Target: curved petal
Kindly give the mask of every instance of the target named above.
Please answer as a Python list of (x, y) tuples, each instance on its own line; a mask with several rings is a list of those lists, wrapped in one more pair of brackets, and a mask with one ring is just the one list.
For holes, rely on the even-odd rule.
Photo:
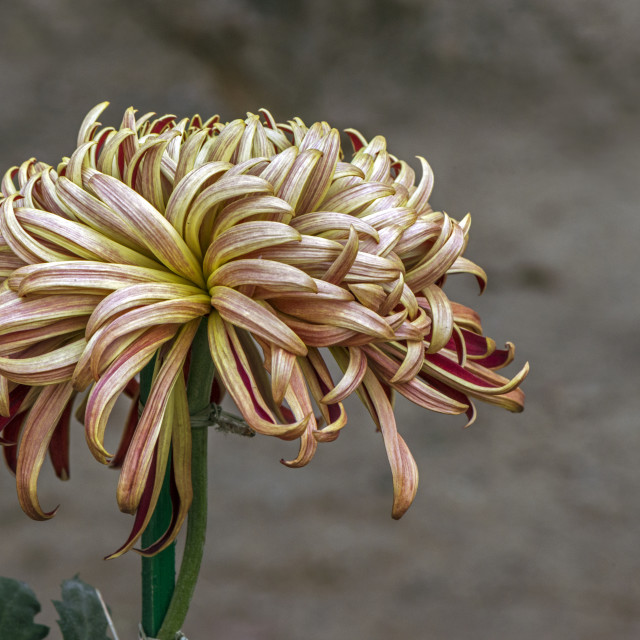
[(280, 198), (287, 202), (298, 214), (306, 211), (298, 206), (302, 201), (303, 195), (307, 187), (307, 183), (311, 183), (316, 166), (322, 158), (322, 152), (316, 149), (306, 149), (298, 154), (286, 176), (280, 185), (276, 194)]
[(291, 222), (291, 226), (298, 230), (302, 234), (314, 236), (319, 235), (333, 239), (337, 236), (341, 236), (346, 232), (348, 233), (351, 227), (354, 227), (356, 231), (370, 237), (377, 242), (379, 239), (379, 235), (375, 228), (361, 218), (357, 218), (351, 215), (329, 211), (322, 211), (310, 213), (294, 218)]
[(311, 300), (292, 300), (280, 298), (275, 303), (278, 309), (283, 312), (309, 322), (332, 325), (352, 330), (372, 337), (376, 339), (391, 340), (394, 336), (393, 330), (387, 321), (374, 312), (354, 302), (348, 302), (328, 300), (322, 300), (315, 302)]
[(270, 352), (270, 368), (272, 387), (272, 395), (274, 400), (277, 405), (281, 405), (285, 397), (286, 393), (291, 381), (291, 378), (296, 360), (296, 355), (276, 345), (272, 345)]
[(349, 272), (355, 261), (358, 254), (359, 244), (358, 236), (354, 226), (350, 226), (349, 235), (348, 239), (339, 255), (322, 277), (322, 279), (332, 284), (338, 285), (342, 282)]
[(283, 425), (277, 424), (275, 418), (259, 392), (257, 385), (233, 326), (225, 322), (217, 311), (211, 311), (208, 322), (208, 330), (210, 351), (220, 377), (247, 423), (257, 432), (290, 440), (297, 438), (305, 430), (308, 418), (293, 423)]
[(171, 480), (171, 495), (173, 506), (173, 510), (171, 522), (165, 534), (151, 546), (137, 551), (144, 556), (152, 556), (166, 548), (175, 540), (188, 514), (193, 498), (193, 491), (191, 479), (191, 426), (185, 386), (183, 378), (179, 377), (173, 389), (173, 412), (169, 419), (174, 423), (171, 431), (172, 459)]
[(207, 285), (210, 288), (217, 285), (226, 287), (235, 288), (244, 285), (254, 285), (278, 292), (298, 292), (302, 291), (317, 292), (318, 287), (313, 279), (303, 271), (295, 267), (275, 261), (259, 259), (238, 259), (227, 263), (219, 267), (208, 276)]
[(170, 283), (146, 283), (144, 284), (133, 284), (119, 289), (107, 296), (97, 305), (86, 324), (86, 333), (89, 337), (100, 327), (124, 312), (137, 307), (144, 307), (168, 300), (190, 300), (195, 301), (197, 295), (203, 305), (202, 309), (206, 312), (206, 299), (201, 290), (193, 286)]
[(304, 344), (292, 330), (284, 323), (267, 307), (238, 292), (227, 287), (216, 286), (211, 289), (211, 306), (219, 312), (223, 319), (232, 324), (247, 330), (280, 347), (297, 355), (306, 355), (307, 350)]
[(57, 508), (49, 512), (44, 512), (39, 503), (37, 495), (37, 486), (38, 476), (48, 449), (50, 441), (67, 404), (73, 395), (73, 389), (70, 382), (65, 382), (60, 384), (47, 387), (40, 393), (29, 413), (23, 427), (23, 432), (18, 455), (16, 476), (19, 501), (25, 513), (35, 520), (44, 520), (52, 517), (56, 513)]
[(214, 240), (223, 232), (237, 225), (247, 221), (273, 221), (288, 224), (294, 214), (292, 207), (285, 201), (277, 197), (266, 195), (256, 195), (254, 196), (247, 196), (228, 204), (216, 215), (213, 223), (211, 236)]
[(103, 446), (103, 439), (108, 417), (118, 397), (133, 377), (150, 361), (160, 345), (169, 340), (176, 334), (177, 328), (173, 325), (153, 327), (149, 330), (123, 351), (121, 355), (113, 362), (92, 389), (88, 398), (85, 415), (85, 425), (87, 442), (90, 450), (97, 460), (106, 464), (107, 460), (111, 456)]
[(170, 451), (171, 435), (171, 426), (167, 417), (165, 428), (162, 429), (153, 453), (153, 459), (150, 472), (146, 476), (141, 498), (135, 514), (134, 524), (128, 538), (122, 546), (104, 559), (111, 559), (116, 558), (132, 548), (147, 527), (155, 509), (163, 484)]
[(204, 302), (205, 296), (200, 295), (174, 300), (168, 300), (133, 309), (122, 314), (104, 326), (105, 330), (95, 344), (91, 357), (93, 361), (98, 362), (109, 345), (120, 337), (137, 330), (165, 324), (181, 324), (206, 315), (210, 308), (208, 301)]
[(86, 345), (86, 341), (82, 338), (69, 344), (44, 354), (31, 357), (15, 358), (0, 357), (0, 374), (17, 383), (35, 386), (57, 384), (71, 380), (76, 364)]
[[(249, 254), (256, 251), (263, 253), (269, 248), (291, 242), (297, 242), (301, 240), (300, 234), (288, 225), (276, 222), (249, 221), (227, 230), (218, 236), (211, 244), (207, 250), (203, 260), (203, 268), (207, 277), (220, 266), (231, 260), (242, 256), (253, 257)], [(266, 259), (270, 258), (265, 254)]]
[(330, 401), (326, 403), (325, 399), (334, 387), (332, 378), (320, 352), (316, 349), (310, 349), (307, 358), (299, 359), (300, 367), (310, 390), (326, 424), (320, 429), (314, 432), (314, 437), (320, 442), (334, 441), (338, 437), (340, 430), (347, 424), (347, 414), (341, 402)]
[[(462, 228), (456, 222), (451, 221), (451, 233), (441, 245), (437, 242), (421, 262), (406, 273), (406, 284), (414, 291), (422, 290), (438, 281), (449, 269), (464, 250), (465, 240)], [(446, 235), (447, 225), (443, 225), (442, 237)], [(446, 215), (445, 220), (451, 219)]]
[(428, 303), (432, 330), (429, 345), (427, 349), (427, 353), (432, 354), (436, 353), (446, 346), (452, 335), (454, 323), (453, 313), (448, 298), (441, 288), (436, 285), (431, 285), (423, 290), (423, 292)]
[(392, 407), (380, 383), (371, 371), (367, 371), (363, 380), (363, 386), (370, 399), (376, 420), (380, 425), (388, 458), (392, 472), (394, 497), (392, 511), (392, 518), (397, 519), (401, 518), (411, 504), (417, 491), (418, 483), (418, 471), (416, 463), (403, 439), (397, 432), (395, 418)]
[(487, 396), (493, 396), (505, 394), (517, 388), (528, 374), (529, 370), (528, 363), (510, 380), (481, 367), (469, 360), (464, 368), (441, 353), (428, 355), (423, 364), (423, 371), (437, 379), (467, 394), (483, 399)]
[[(463, 413), (468, 409), (468, 405), (457, 401), (448, 395), (441, 392), (418, 377), (405, 382), (388, 383), (395, 389), (409, 400), (427, 409), (440, 413), (455, 415)], [(367, 356), (370, 367), (384, 380), (390, 380), (395, 374), (399, 366), (398, 360), (403, 356), (403, 349), (399, 344), (392, 352), (398, 359), (392, 357), (383, 352), (378, 348), (371, 345), (361, 347)]]
[(252, 194), (270, 194), (272, 190), (271, 185), (263, 179), (256, 176), (231, 176), (225, 175), (210, 186), (205, 189), (196, 197), (185, 218), (184, 227), (184, 236), (187, 244), (191, 250), (198, 258), (202, 258), (202, 251), (200, 243), (201, 233), (207, 219), (211, 221), (211, 217), (215, 214), (217, 207), (227, 200)]
[[(153, 459), (154, 450), (163, 425), (170, 395), (178, 377), (181, 373), (188, 352), (200, 321), (196, 319), (187, 323), (180, 329), (163, 360), (157, 375), (153, 381), (151, 389), (122, 467), (117, 492), (118, 505), (123, 512), (132, 513), (138, 508), (145, 484)], [(171, 424), (164, 426), (165, 430), (171, 432)]]
[(422, 340), (407, 340), (407, 349), (405, 357), (403, 361), (394, 374), (389, 380), (390, 384), (402, 383), (406, 383), (410, 381), (415, 377), (422, 367), (425, 352), (424, 348), (424, 344)]
[(200, 265), (187, 245), (171, 224), (147, 200), (118, 180), (110, 176), (95, 172), (89, 180), (89, 184), (98, 196), (129, 224), (137, 240), (145, 246), (167, 267), (175, 273), (201, 286), (205, 284)]
[(86, 225), (71, 220), (67, 220), (59, 215), (38, 209), (22, 208), (17, 208), (15, 212), (16, 218), (26, 232), (34, 234), (41, 239), (47, 241), (65, 251), (90, 261), (99, 260), (104, 262), (126, 264), (150, 268), (161, 268), (160, 263), (147, 257), (143, 254), (117, 242)]
[(348, 365), (339, 383), (321, 399), (323, 403), (328, 404), (342, 401), (357, 389), (362, 381), (367, 369), (367, 360), (361, 348), (357, 347), (347, 347), (349, 358)]
[(293, 460), (280, 459), (282, 464), (291, 468), (299, 468), (309, 463), (315, 454), (317, 447), (317, 441), (314, 436), (317, 430), (316, 420), (313, 414), (313, 410), (305, 382), (298, 363), (294, 362), (289, 385), (285, 397), (295, 419), (306, 421), (306, 427), (300, 436), (300, 445), (297, 457)]
[(460, 255), (454, 262), (448, 270), (446, 274), (466, 273), (474, 275), (480, 288), (480, 293), (483, 292), (487, 284), (487, 276), (485, 271), (478, 265)]
[[(16, 270), (9, 278), (9, 285), (23, 297), (31, 293), (46, 293), (83, 294), (88, 291), (104, 296), (107, 292), (131, 285), (145, 283), (168, 283), (192, 286), (188, 281), (170, 272), (131, 265), (109, 264), (85, 261), (26, 265)], [(100, 298), (94, 297), (95, 303), (99, 302)]]

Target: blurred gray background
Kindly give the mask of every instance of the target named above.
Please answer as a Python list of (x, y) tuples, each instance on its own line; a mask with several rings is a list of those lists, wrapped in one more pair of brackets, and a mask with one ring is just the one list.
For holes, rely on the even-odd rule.
[[(295, 451), (293, 443), (211, 434), (209, 534), (204, 568), (185, 632), (191, 640), (214, 638), (251, 640), (444, 639), (448, 640), (640, 638), (640, 536), (638, 392), (638, 263), (640, 170), (640, 3), (632, 1), (416, 0), (347, 0), (139, 1), (3, 0), (2, 5), (0, 133), (1, 171), (33, 155), (53, 164), (74, 149), (77, 129), (87, 109), (106, 98), (113, 104), (100, 120), (116, 126), (125, 107), (186, 115), (220, 113), (225, 121), (265, 106), (281, 121), (299, 114), (307, 123), (323, 118), (339, 128), (356, 127), (368, 137), (384, 133), (392, 153), (409, 160), (419, 153), (430, 161), (437, 177), (432, 204), (459, 219), (470, 210), (474, 220), (467, 254), (489, 272), (489, 290), (478, 299), (472, 278), (451, 278), (446, 289), (454, 299), (479, 309), (488, 335), (517, 343), (517, 364), (531, 361), (526, 412), (516, 416), (482, 405), (477, 423), (464, 432), (464, 419), (431, 415), (399, 401), (398, 424), (420, 467), (421, 483), (415, 504), (400, 522), (390, 520), (391, 480), (382, 441), (356, 403), (349, 404), (350, 423), (336, 442), (322, 447), (309, 467), (290, 471), (277, 462)], [(121, 640), (134, 637), (139, 617), (138, 556), (102, 562), (127, 536), (132, 519), (119, 513), (115, 502), (116, 473), (94, 463), (76, 426), (70, 483), (58, 483), (47, 469), (39, 482), (45, 509), (61, 502), (58, 516), (48, 523), (32, 523), (18, 508), (12, 476), (0, 473), (0, 573), (29, 581), (43, 601), (59, 597), (58, 582), (77, 573), (101, 589), (112, 609)], [(54, 625), (54, 608), (47, 603), (39, 620)]]

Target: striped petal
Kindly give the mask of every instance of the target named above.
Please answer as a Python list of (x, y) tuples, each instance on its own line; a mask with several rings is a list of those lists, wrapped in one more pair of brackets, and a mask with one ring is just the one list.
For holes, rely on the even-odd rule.
[(234, 288), (245, 285), (253, 285), (278, 292), (298, 292), (303, 291), (316, 293), (318, 289), (314, 279), (298, 268), (274, 261), (258, 259), (239, 259), (227, 263), (216, 269), (209, 277), (207, 281), (207, 287), (221, 286)]
[(272, 385), (272, 395), (274, 400), (277, 405), (281, 405), (290, 384), (292, 374), (296, 360), (296, 355), (280, 347), (274, 345), (271, 349), (270, 354), (270, 369)]
[(18, 196), (14, 195), (4, 200), (0, 208), (0, 231), (4, 240), (15, 254), (27, 263), (42, 262), (53, 262), (70, 259), (69, 254), (50, 248), (44, 243), (37, 240), (24, 229), (16, 217), (13, 202)]
[(375, 419), (380, 425), (393, 479), (393, 496), (392, 516), (395, 520), (401, 518), (411, 504), (417, 491), (418, 481), (418, 471), (416, 463), (403, 439), (397, 432), (395, 418), (392, 407), (381, 385), (373, 373), (368, 370), (363, 380), (363, 384), (375, 413)]
[(204, 286), (204, 281), (199, 263), (182, 238), (165, 218), (148, 202), (141, 196), (118, 180), (107, 175), (96, 172), (89, 180), (90, 185), (97, 195), (129, 224), (136, 238), (145, 246), (166, 266), (175, 273), (199, 285)]
[(356, 185), (322, 201), (321, 208), (340, 213), (346, 213), (355, 215), (373, 201), (394, 193), (394, 188), (388, 185), (377, 183), (366, 182), (362, 184)]
[(59, 198), (69, 209), (73, 211), (76, 218), (91, 228), (119, 243), (132, 249), (150, 256), (151, 252), (133, 231), (131, 225), (127, 220), (123, 219), (112, 209), (103, 202), (88, 192), (79, 185), (63, 176), (56, 181), (56, 193)]
[(279, 425), (258, 390), (255, 380), (233, 327), (225, 322), (218, 312), (213, 311), (209, 316), (208, 325), (210, 351), (215, 365), (225, 386), (248, 424), (257, 432), (286, 439), (295, 439), (306, 429), (307, 418), (290, 424)]
[(416, 156), (422, 165), (422, 177), (420, 182), (413, 192), (408, 203), (409, 206), (420, 212), (426, 207), (434, 184), (434, 177), (433, 172), (428, 162), (422, 156)]
[(181, 236), (184, 236), (185, 222), (188, 212), (194, 200), (206, 184), (216, 180), (233, 166), (227, 162), (208, 162), (183, 176), (181, 180), (176, 184), (167, 204), (165, 215), (166, 219), (171, 223)]
[(431, 317), (431, 321), (432, 331), (430, 339), (430, 343), (427, 349), (427, 353), (431, 354), (436, 353), (446, 346), (451, 338), (454, 322), (453, 313), (446, 294), (438, 286), (432, 285), (423, 290), (423, 292), (429, 306), (428, 311)]
[(380, 238), (375, 228), (363, 220), (347, 214), (338, 213), (326, 211), (305, 214), (293, 219), (290, 224), (302, 234), (314, 236), (319, 235), (332, 239), (343, 236), (346, 231), (347, 234), (352, 226), (356, 231), (370, 237), (377, 242)]
[[(182, 372), (183, 365), (200, 321), (197, 319), (187, 323), (180, 329), (163, 360), (157, 375), (153, 381), (152, 386), (122, 468), (117, 491), (118, 505), (123, 512), (132, 513), (138, 508), (153, 459), (155, 446), (162, 429), (164, 416), (167, 410), (169, 397), (178, 377)], [(165, 425), (165, 431), (171, 431), (171, 425)]]
[(16, 218), (25, 230), (34, 234), (39, 238), (50, 242), (68, 252), (90, 261), (99, 260), (106, 262), (126, 264), (150, 268), (162, 268), (159, 263), (132, 249), (116, 242), (87, 226), (70, 220), (66, 220), (58, 215), (36, 209), (18, 208), (16, 212)]
[[(422, 407), (440, 413), (451, 415), (456, 415), (466, 412), (468, 408), (468, 404), (460, 402), (439, 390), (418, 377), (415, 377), (409, 381), (392, 383), (391, 386), (408, 399)], [(370, 367), (386, 380), (390, 380), (397, 372), (403, 353), (400, 347), (393, 350), (387, 349), (395, 356), (392, 357), (378, 348), (366, 345), (362, 347), (368, 359)]]
[(307, 350), (304, 344), (289, 327), (285, 324), (263, 303), (259, 303), (230, 288), (218, 286), (211, 289), (211, 304), (220, 314), (223, 319), (250, 332), (259, 336), (271, 343), (297, 355), (306, 355)]
[(53, 517), (58, 507), (46, 513), (41, 508), (37, 495), (37, 484), (39, 473), (45, 458), (51, 439), (65, 408), (73, 393), (73, 389), (69, 381), (61, 384), (49, 386), (43, 389), (29, 413), (23, 426), (23, 433), (20, 445), (17, 462), (17, 479), (18, 497), (23, 510), (32, 518), (36, 520), (43, 520)]
[[(462, 228), (458, 224), (452, 223), (450, 236), (435, 250), (430, 251), (425, 258), (415, 267), (406, 273), (406, 284), (414, 291), (422, 290), (438, 281), (455, 262), (464, 248), (465, 240)], [(443, 235), (446, 235), (446, 226), (443, 226)]]
[(200, 301), (202, 311), (206, 314), (207, 297), (203, 295), (199, 289), (194, 286), (169, 283), (151, 283), (135, 284), (118, 289), (103, 299), (95, 308), (86, 325), (86, 335), (90, 337), (98, 328), (119, 316), (124, 312), (137, 307), (146, 307), (164, 301), (188, 300), (194, 302)]
[(154, 326), (166, 324), (183, 324), (206, 315), (210, 308), (208, 299), (201, 295), (174, 300), (168, 300), (133, 309), (122, 314), (108, 324), (104, 326), (104, 330), (94, 345), (91, 357), (92, 361), (99, 362), (106, 349), (117, 339), (127, 334)]
[(466, 258), (459, 256), (447, 271), (448, 274), (465, 273), (471, 274), (475, 276), (480, 288), (480, 293), (484, 292), (487, 282), (487, 276), (485, 271), (479, 266)]
[(118, 557), (132, 548), (147, 527), (155, 509), (164, 481), (167, 464), (169, 459), (171, 439), (171, 425), (169, 421), (173, 416), (173, 411), (169, 416), (163, 420), (163, 426), (154, 451), (151, 469), (145, 480), (145, 484), (142, 490), (142, 495), (135, 516), (135, 521), (129, 536), (125, 542), (120, 548), (108, 555), (105, 559), (112, 559)]
[(416, 341), (412, 340), (407, 340), (407, 349), (405, 357), (393, 376), (389, 380), (390, 384), (409, 382), (415, 377), (422, 367), (425, 350), (423, 340)]
[(9, 333), (18, 330), (34, 329), (61, 320), (79, 316), (88, 316), (93, 310), (101, 297), (85, 295), (59, 297), (55, 296), (32, 299), (18, 299), (12, 303), (8, 303), (0, 306), (0, 335)]
[(108, 417), (118, 397), (128, 383), (151, 359), (159, 347), (175, 335), (177, 328), (172, 325), (154, 327), (146, 332), (126, 349), (122, 353), (109, 367), (92, 389), (89, 395), (85, 415), (86, 438), (89, 448), (98, 461), (105, 463), (111, 456), (104, 447), (103, 440)]
[(256, 176), (224, 176), (210, 186), (203, 190), (193, 203), (185, 219), (185, 229), (184, 236), (188, 246), (195, 256), (202, 258), (200, 238), (207, 219), (213, 224), (213, 216), (218, 206), (227, 200), (252, 194), (271, 194), (272, 186), (263, 179)]
[(309, 463), (317, 451), (317, 441), (314, 436), (317, 431), (316, 421), (306, 385), (299, 364), (294, 362), (289, 385), (286, 394), (286, 399), (295, 420), (306, 420), (306, 427), (300, 436), (299, 452), (295, 459), (291, 460), (281, 459), (281, 463), (290, 468), (300, 468)]
[(34, 293), (99, 293), (104, 294), (127, 286), (145, 283), (170, 283), (189, 287), (189, 282), (170, 272), (131, 265), (109, 264), (85, 261), (28, 265), (18, 269), (9, 277), (9, 286), (23, 296)]
[(322, 279), (332, 284), (340, 284), (350, 271), (357, 257), (359, 246), (359, 241), (357, 233), (353, 225), (350, 229), (348, 239), (339, 255), (335, 261), (323, 275)]
[(227, 205), (216, 215), (212, 228), (212, 239), (216, 238), (223, 232), (237, 225), (247, 221), (273, 221), (288, 224), (294, 213), (292, 208), (285, 200), (272, 196), (256, 195), (258, 196), (246, 196)]
[(338, 436), (340, 431), (347, 423), (347, 415), (342, 403), (326, 399), (334, 388), (333, 380), (326, 364), (320, 352), (316, 349), (310, 349), (307, 358), (299, 359), (300, 367), (313, 397), (320, 410), (325, 423), (323, 427), (314, 432), (314, 437), (320, 442), (327, 442), (335, 440)]
[(86, 341), (82, 338), (67, 345), (44, 354), (31, 357), (20, 358), (0, 357), (0, 373), (12, 381), (21, 384), (39, 386), (57, 384), (71, 380), (76, 364), (86, 345)]
[[(209, 246), (203, 260), (203, 268), (207, 277), (218, 267), (233, 259), (243, 256), (250, 257), (249, 253), (257, 251), (264, 253), (270, 248), (293, 241), (297, 242), (301, 240), (300, 234), (289, 226), (281, 223), (253, 221), (244, 223), (236, 227), (229, 229), (223, 233)], [(265, 254), (264, 258), (270, 257)]]
[(72, 411), (73, 395), (67, 403), (57, 424), (53, 432), (49, 447), (49, 453), (53, 468), (57, 477), (62, 480), (68, 480), (70, 472), (69, 465), (69, 447), (70, 423)]
[[(348, 357), (348, 365), (345, 370), (342, 378), (338, 384), (322, 398), (322, 402), (326, 404), (340, 402), (346, 398), (358, 388), (363, 379), (367, 369), (367, 360), (362, 350), (357, 347), (350, 347), (347, 349)], [(333, 347), (332, 353), (337, 348)]]
[(307, 184), (311, 179), (315, 169), (322, 157), (322, 152), (316, 149), (308, 149), (299, 153), (296, 157), (287, 175), (281, 184), (276, 194), (280, 198), (287, 202), (296, 212), (300, 213), (306, 210), (298, 208), (307, 187)]
[(294, 162), (299, 152), (296, 146), (288, 147), (271, 159), (270, 163), (261, 171), (260, 176), (272, 185), (274, 192), (278, 192), (283, 182), (289, 173)]
[(172, 392), (173, 412), (171, 416), (168, 409), (166, 415), (172, 423), (171, 436), (171, 458), (172, 462), (171, 479), (171, 495), (173, 506), (172, 518), (165, 534), (151, 546), (137, 551), (144, 556), (152, 556), (166, 548), (175, 540), (189, 512), (193, 497), (193, 491), (191, 479), (191, 426), (185, 386), (182, 378), (179, 375)]
[(469, 361), (464, 368), (441, 353), (429, 355), (424, 362), (422, 370), (426, 373), (443, 382), (470, 395), (483, 399), (487, 396), (492, 396), (506, 394), (519, 386), (527, 375), (529, 370), (528, 363), (510, 380), (482, 368)]
[(393, 339), (394, 333), (387, 321), (372, 311), (354, 302), (333, 301), (325, 300), (316, 302), (309, 300), (291, 300), (279, 298), (276, 305), (280, 311), (306, 321), (322, 324), (328, 324), (362, 333), (377, 339), (388, 340)]
[(70, 338), (84, 330), (88, 318), (83, 316), (60, 320), (42, 327), (20, 331), (15, 331), (11, 333), (0, 336), (0, 355), (3, 356), (20, 353), (26, 348), (59, 336), (66, 336)]
[(331, 129), (327, 134), (323, 133), (325, 123), (315, 123), (310, 129), (300, 147), (301, 152), (305, 153), (308, 148), (318, 149), (322, 155), (304, 189), (302, 196), (298, 201), (296, 209), (298, 213), (314, 211), (325, 196), (330, 186), (331, 180), (334, 174), (340, 153), (340, 137), (337, 129)]

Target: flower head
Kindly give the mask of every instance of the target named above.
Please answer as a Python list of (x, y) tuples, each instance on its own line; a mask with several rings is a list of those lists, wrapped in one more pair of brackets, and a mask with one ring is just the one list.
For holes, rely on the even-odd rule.
[[(72, 402), (79, 393), (89, 449), (99, 462), (122, 467), (117, 493), (119, 508), (137, 516), (130, 538), (113, 556), (132, 548), (149, 520), (168, 464), (175, 489), (172, 528), (145, 553), (158, 552), (175, 538), (190, 506), (190, 420), (185, 387), (191, 345), (200, 322), (207, 322), (210, 353), (217, 371), (211, 400), (228, 391), (248, 425), (257, 433), (300, 442), (298, 456), (282, 463), (293, 468), (308, 464), (320, 443), (334, 440), (348, 420), (341, 401), (357, 391), (382, 433), (394, 479), (393, 517), (401, 517), (414, 499), (418, 477), (416, 464), (396, 427), (391, 401), (395, 390), (426, 409), (475, 419), (474, 398), (520, 412), (525, 398), (519, 388), (528, 366), (509, 380), (494, 372), (513, 361), (513, 344), (498, 350), (493, 340), (484, 337), (477, 313), (448, 299), (442, 287), (448, 273), (472, 273), (483, 288), (487, 280), (482, 269), (463, 257), (470, 225), (469, 215), (459, 222), (428, 205), (434, 176), (423, 158), (419, 182), (408, 164), (389, 154), (381, 135), (367, 142), (356, 130), (347, 130), (355, 153), (348, 163), (344, 158), (338, 131), (322, 121), (307, 128), (299, 118), (278, 125), (268, 111), (224, 124), (217, 119), (136, 116), (129, 108), (117, 130), (96, 123), (105, 103), (94, 108), (82, 122), (76, 150), (55, 168), (32, 159), (6, 172), (0, 188), (0, 439), (9, 467), (16, 473), (19, 501), (29, 516), (41, 520), (54, 514), (41, 509), (35, 485), (48, 449), (58, 476), (68, 477), (68, 433)], [(122, 392), (135, 399), (119, 449), (114, 455), (103, 445), (109, 414)], [(138, 374), (157, 355), (150, 396), (138, 418)], [(341, 380), (333, 382), (320, 348), (327, 347), (343, 371)]]

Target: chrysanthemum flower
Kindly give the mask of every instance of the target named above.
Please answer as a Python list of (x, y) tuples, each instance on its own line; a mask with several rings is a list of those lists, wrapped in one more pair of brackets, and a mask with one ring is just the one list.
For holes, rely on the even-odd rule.
[[(0, 210), (0, 441), (10, 467), (16, 474), (19, 500), (26, 513), (37, 520), (53, 516), (38, 503), (36, 484), (48, 449), (58, 476), (68, 477), (68, 435), (72, 401), (81, 392), (87, 443), (97, 461), (122, 467), (116, 496), (121, 511), (137, 515), (131, 536), (113, 556), (132, 548), (153, 511), (169, 463), (175, 512), (169, 531), (144, 553), (155, 553), (175, 539), (190, 506), (190, 419), (184, 386), (191, 345), (200, 321), (206, 318), (211, 356), (217, 371), (211, 399), (218, 403), (223, 390), (228, 391), (248, 425), (257, 433), (300, 442), (298, 456), (283, 463), (294, 468), (309, 463), (319, 443), (334, 440), (348, 420), (341, 401), (356, 390), (381, 430), (393, 474), (393, 518), (401, 517), (414, 499), (418, 477), (416, 465), (396, 426), (391, 403), (394, 390), (431, 411), (475, 417), (474, 398), (520, 412), (525, 398), (519, 388), (528, 366), (509, 380), (494, 372), (513, 360), (513, 345), (501, 350), (482, 331), (477, 313), (447, 299), (442, 287), (447, 274), (468, 272), (485, 285), (485, 272), (462, 256), (468, 237), (470, 217), (458, 222), (428, 205), (434, 176), (425, 160), (417, 185), (412, 168), (388, 153), (380, 135), (368, 142), (355, 130), (347, 130), (356, 154), (346, 163), (337, 130), (322, 122), (307, 128), (300, 119), (277, 125), (269, 112), (224, 124), (217, 119), (136, 116), (133, 108), (126, 111), (120, 127), (101, 129), (97, 121), (105, 102), (92, 110), (81, 125), (76, 151), (55, 168), (32, 159), (8, 171), (2, 180)], [(151, 392), (139, 418), (134, 405), (115, 456), (105, 449), (104, 437), (110, 412), (123, 391), (138, 403), (137, 374), (157, 355)], [(320, 348), (328, 347), (345, 374), (334, 384)]]

